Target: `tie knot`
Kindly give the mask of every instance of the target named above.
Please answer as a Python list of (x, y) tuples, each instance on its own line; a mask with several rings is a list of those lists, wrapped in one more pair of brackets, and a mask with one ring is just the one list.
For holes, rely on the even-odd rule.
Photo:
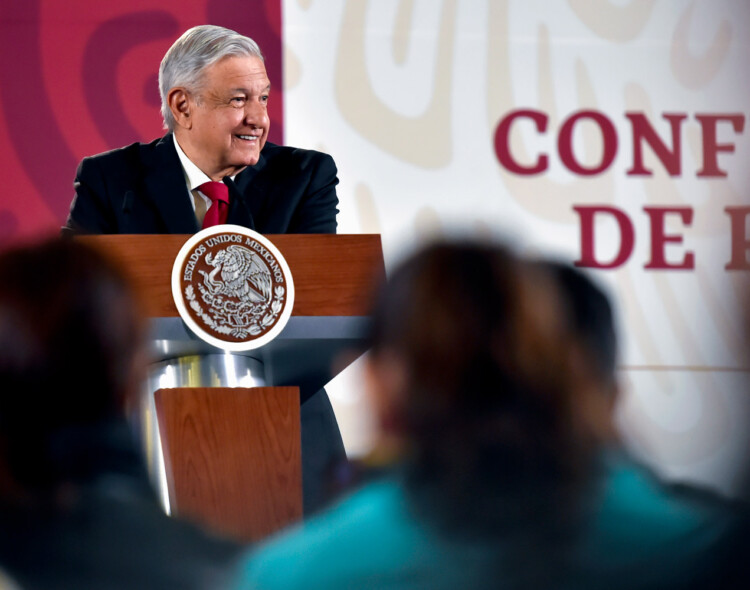
[(229, 202), (228, 187), (222, 182), (210, 181), (199, 186), (198, 189), (209, 198), (213, 202), (220, 201), (226, 204)]
[(201, 185), (197, 188), (211, 200), (211, 205), (206, 212), (202, 226), (205, 230), (205, 228), (226, 223), (228, 212), (229, 197), (227, 185), (221, 182), (210, 181)]

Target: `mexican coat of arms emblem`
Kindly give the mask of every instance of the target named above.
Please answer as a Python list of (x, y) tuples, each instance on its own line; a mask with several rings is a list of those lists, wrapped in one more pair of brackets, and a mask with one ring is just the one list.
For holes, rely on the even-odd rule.
[(230, 351), (246, 350), (259, 347), (276, 337), (288, 321), (294, 302), (294, 289), (291, 273), (282, 255), (270, 241), (254, 231), (239, 226), (221, 225), (201, 231), (190, 238), (182, 248), (175, 261), (172, 276), (172, 289), (178, 311), (189, 328), (199, 337), (211, 344)]

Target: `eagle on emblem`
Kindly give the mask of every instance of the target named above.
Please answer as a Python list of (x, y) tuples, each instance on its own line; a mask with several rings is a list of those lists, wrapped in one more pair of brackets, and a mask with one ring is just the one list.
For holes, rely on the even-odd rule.
[[(224, 295), (236, 298), (243, 302), (256, 303), (268, 301), (271, 296), (272, 280), (270, 270), (257, 253), (240, 245), (233, 244), (220, 251), (214, 256), (210, 253), (205, 258), (206, 263), (215, 268), (209, 273), (199, 271), (204, 277), (204, 284), (213, 296)], [(222, 280), (216, 280), (219, 273)]]

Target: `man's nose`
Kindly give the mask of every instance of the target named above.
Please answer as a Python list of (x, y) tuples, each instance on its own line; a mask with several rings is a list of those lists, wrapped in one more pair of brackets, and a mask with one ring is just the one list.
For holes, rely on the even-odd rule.
[(268, 122), (268, 117), (266, 105), (257, 101), (249, 101), (246, 103), (245, 114), (245, 120), (246, 124), (261, 125)]

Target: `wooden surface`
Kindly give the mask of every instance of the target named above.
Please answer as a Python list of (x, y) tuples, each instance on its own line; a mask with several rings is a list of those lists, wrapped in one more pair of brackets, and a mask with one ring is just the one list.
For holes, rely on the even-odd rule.
[[(370, 296), (374, 287), (385, 275), (380, 234), (348, 235), (288, 235), (265, 235), (281, 252), (290, 268), (295, 286), (295, 303), (292, 316), (364, 316), (369, 314)], [(190, 235), (101, 235), (97, 236), (82, 236), (77, 239), (96, 245), (119, 261), (131, 274), (143, 297), (147, 314), (151, 317), (173, 317), (178, 315), (171, 292), (171, 276), (174, 260), (183, 244), (189, 239)]]
[(155, 392), (156, 410), (162, 443), (172, 513), (198, 522), (217, 532), (245, 542), (257, 541), (302, 518), (301, 448), (300, 443), (299, 392), (297, 387), (264, 387), (260, 388), (187, 388), (161, 389)]

